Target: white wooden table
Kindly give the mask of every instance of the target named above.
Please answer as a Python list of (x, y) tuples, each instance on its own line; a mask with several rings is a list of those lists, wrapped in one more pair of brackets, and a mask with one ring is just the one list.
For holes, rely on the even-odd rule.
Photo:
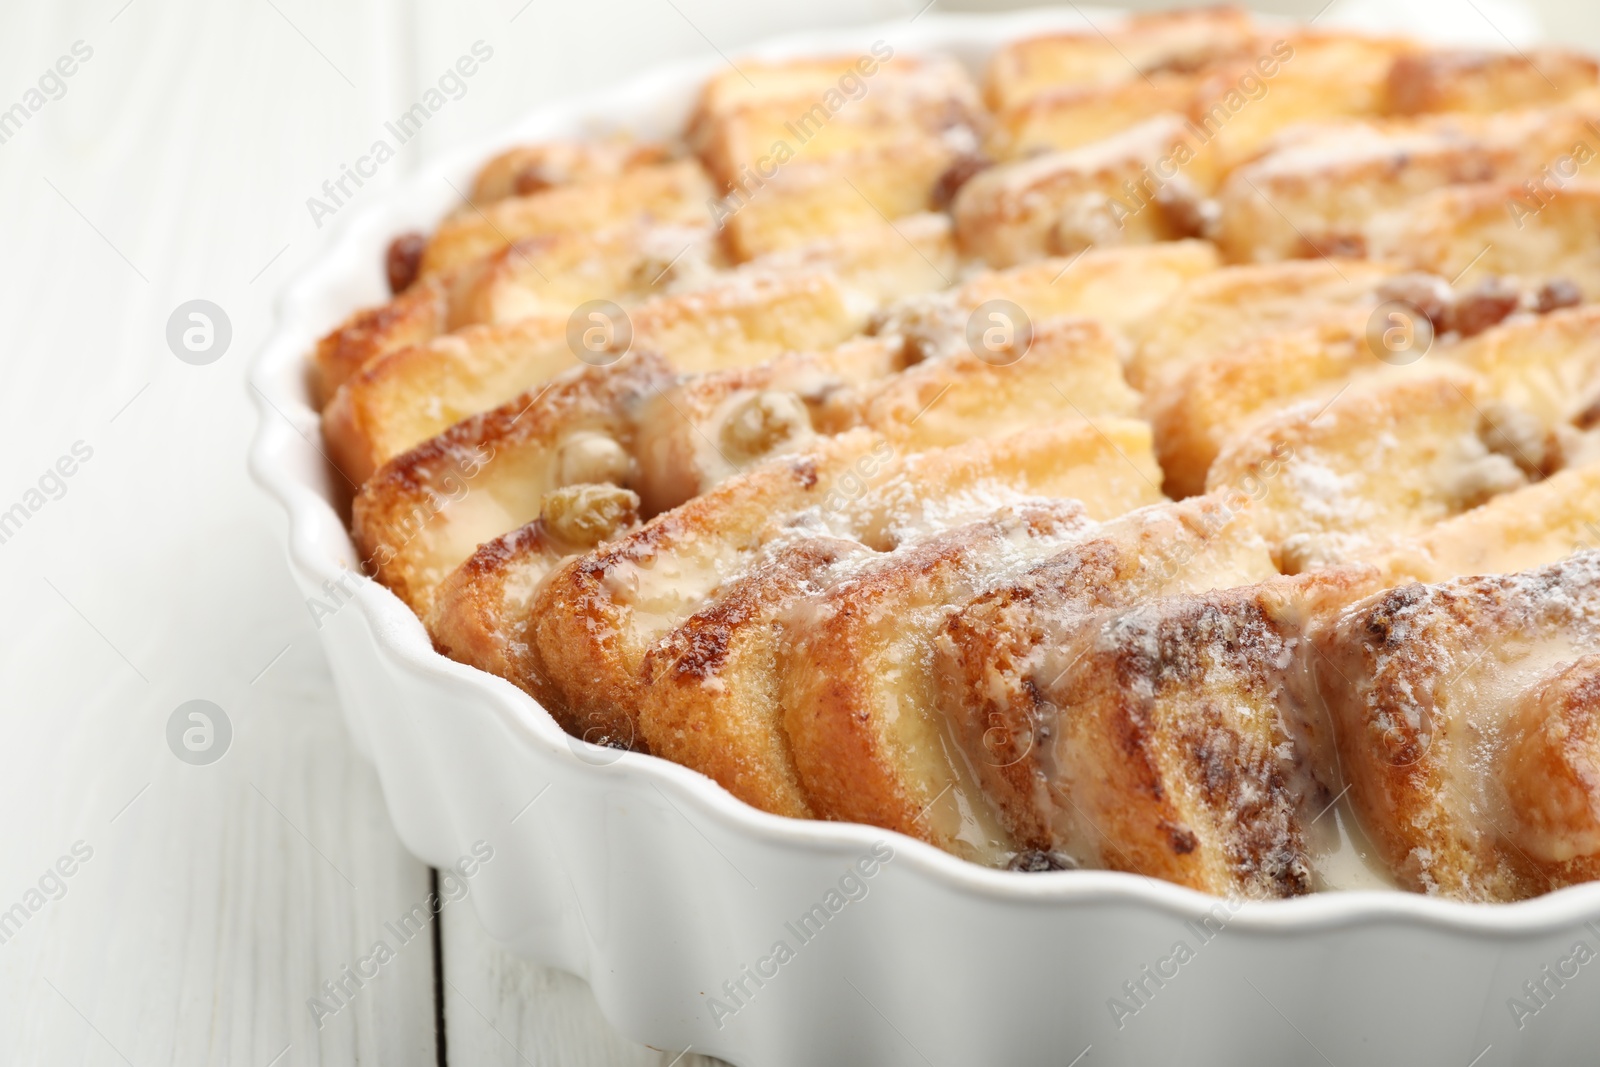
[[(373, 772), (350, 753), (308, 612), (286, 576), (274, 531), (284, 517), (247, 483), (243, 461), (254, 420), (243, 369), (270, 326), (274, 294), (326, 239), (305, 204), (477, 40), (495, 50), (466, 88), (356, 196), (357, 204), (443, 148), (486, 133), (538, 101), (597, 87), (653, 62), (728, 48), (778, 29), (914, 13), (922, 0), (796, 0), (773, 9), (704, 0), (472, 0), (448, 4), (259, 0), (100, 0), (68, 4), (10, 4), (0, 14), (0, 266), (0, 413), (7, 441), (0, 458), (0, 1020), (0, 1064), (567, 1064), (670, 1064), (680, 1054), (633, 1045), (605, 1024), (582, 982), (519, 962), (492, 946), (466, 904), (445, 907), (433, 938), (415, 938), (320, 1029), (306, 1002), (428, 893), (430, 872), (398, 845)], [(194, 297), (218, 303), (232, 322), (229, 349), (209, 366), (180, 362), (165, 341), (169, 315)], [(182, 763), (167, 745), (168, 720), (180, 703), (199, 698), (222, 707), (233, 731), (225, 756), (208, 766)]]

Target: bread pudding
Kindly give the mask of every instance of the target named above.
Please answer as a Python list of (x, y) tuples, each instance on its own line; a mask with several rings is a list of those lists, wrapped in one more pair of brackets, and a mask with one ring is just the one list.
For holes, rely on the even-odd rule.
[(1600, 876), (1600, 315), (1600, 186), (1581, 170), (1600, 155), (1600, 67), (1565, 51), (1493, 55), (1259, 24), (1240, 10), (1219, 8), (1133, 17), (1114, 30), (1041, 35), (1004, 46), (983, 71), (878, 44), (863, 54), (752, 62), (709, 79), (679, 137), (517, 145), (484, 164), (466, 201), (428, 234), (398, 234), (385, 261), (393, 299), (355, 312), (312, 352), (329, 456), (355, 488), (350, 531), (365, 569), (417, 613), (439, 652), (520, 686), (576, 739), (679, 762), (774, 815), (872, 823), (978, 863), (1018, 871), (1111, 868), (1230, 897), (1271, 898), (1377, 885), (1474, 901), (1513, 901)]

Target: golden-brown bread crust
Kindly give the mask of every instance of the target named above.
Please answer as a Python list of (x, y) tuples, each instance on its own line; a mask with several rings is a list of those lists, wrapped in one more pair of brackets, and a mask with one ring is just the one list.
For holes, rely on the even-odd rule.
[(633, 141), (624, 137), (607, 140), (564, 140), (514, 146), (492, 158), (481, 167), (474, 182), (471, 201), (480, 206), (514, 196), (525, 196), (558, 186), (579, 184), (612, 177), (638, 166), (665, 162), (671, 156), (668, 147), (662, 143)]
[(1138, 416), (1139, 400), (1122, 376), (1123, 340), (1100, 322), (1088, 319), (1054, 319), (1031, 326), (1020, 337), (1012, 330), (1009, 344), (994, 352), (969, 350), (922, 363), (870, 387), (862, 405), (861, 420), (907, 450), (919, 450), (1018, 432), (1030, 426)]
[(320, 341), (316, 353), (324, 404), (337, 388), (368, 363), (389, 352), (424, 343), (444, 333), (477, 324), (510, 325), (522, 319), (540, 316), (564, 318), (585, 301), (603, 298), (626, 305), (688, 285), (724, 265), (708, 225), (659, 225), (647, 223), (619, 225), (595, 232), (567, 231), (528, 237), (437, 276), (418, 281), (386, 304), (356, 313)]
[(768, 812), (796, 817), (816, 817), (800, 780), (783, 717), (778, 660), (785, 640), (777, 619), (787, 605), (825, 582), (839, 566), (874, 554), (865, 546), (851, 539), (820, 536), (795, 541), (717, 591), (713, 599), (648, 650), (641, 668), (643, 687), (638, 712), (639, 732), (651, 752), (704, 773), (743, 801)]
[(1394, 265), (1353, 260), (1317, 260), (1231, 267), (1201, 275), (1182, 286), (1164, 308), (1136, 331), (1137, 349), (1128, 368), (1129, 382), (1148, 393), (1157, 389), (1165, 378), (1190, 363), (1233, 350), (1251, 340), (1316, 324), (1325, 320), (1348, 321), (1353, 312), (1375, 309), (1381, 301), (1378, 288), (1399, 271)]
[(1008, 838), (940, 720), (930, 664), (932, 638), (955, 607), (1001, 577), (1082, 530), (1086, 519), (1075, 502), (1016, 509), (906, 546), (880, 559), (868, 560), (815, 595), (797, 599), (784, 611), (778, 660), (779, 700), (805, 794), (818, 816), (880, 826), (926, 840), (956, 854), (991, 861), (1012, 851)]
[(587, 184), (555, 187), (522, 196), (513, 196), (481, 206), (470, 204), (443, 222), (429, 242), (420, 264), (422, 279), (456, 268), (526, 238), (579, 230), (596, 231), (618, 225), (647, 221), (693, 225), (706, 222), (706, 205), (713, 195), (710, 181), (696, 162), (688, 160), (638, 166)]
[(616, 367), (584, 368), (553, 381), (549, 387), (467, 420), (386, 463), (361, 489), (353, 506), (352, 532), (362, 558), (382, 583), (427, 620), (434, 588), (481, 544), (536, 518), (545, 494), (564, 485), (610, 480), (626, 485), (634, 478), (631, 454), (638, 407), (658, 386), (671, 380), (671, 373), (659, 359), (639, 352)]
[[(1470, 900), (1516, 900), (1599, 874), (1587, 820), (1571, 808), (1573, 773), (1581, 773), (1592, 710), (1575, 707), (1593, 687), (1593, 655), (1600, 646), (1600, 555), (1590, 551), (1533, 571), (1395, 589), (1363, 601), (1316, 634), (1319, 687), (1332, 716), (1351, 803), (1384, 862), (1405, 888)], [(1574, 727), (1576, 752), (1563, 751)]]
[(636, 457), (639, 464), (639, 490), (646, 515), (653, 515), (699, 495), (726, 478), (772, 455), (803, 450), (820, 434), (838, 433), (861, 424), (864, 387), (897, 371), (901, 359), (898, 347), (876, 339), (861, 339), (822, 352), (791, 352), (756, 366), (684, 377), (651, 396), (641, 415)]
[[(1371, 586), (1367, 574), (1334, 572), (1204, 593), (1162, 596), (1117, 607), (1119, 581), (1141, 582), (1138, 562), (1103, 544), (1079, 556), (1038, 590), (1051, 590), (1035, 614), (1026, 596), (1002, 618), (1007, 639), (1020, 632), (1024, 641), (996, 667), (1003, 688), (981, 681), (968, 652), (965, 669), (952, 671), (968, 751), (988, 765), (1007, 814), (1025, 843), (1066, 852), (1080, 862), (1171, 880), (1203, 891), (1251, 898), (1304, 894), (1314, 888), (1314, 865), (1305, 825), (1323, 799), (1300, 728), (1309, 693), (1292, 667), (1306, 627), (1317, 614)], [(983, 635), (956, 628), (968, 650), (981, 646)], [(1051, 626), (1039, 657), (1030, 633)], [(996, 604), (966, 621), (982, 627)], [(1105, 597), (1115, 606), (1095, 607)]]
[(1040, 740), (1039, 693), (1063, 673), (1080, 652), (1074, 638), (1087, 616), (1098, 609), (1130, 606), (1148, 597), (1250, 584), (1276, 575), (1265, 544), (1241, 515), (1249, 499), (1215, 497), (1143, 508), (1084, 533), (1081, 539), (1019, 576), (975, 598), (949, 618), (935, 644), (940, 701), (981, 780), (1017, 839), (1034, 848), (1056, 848), (1047, 815), (1051, 807), (1034, 744)]
[(1104, 34), (1094, 29), (1025, 38), (1001, 49), (990, 59), (984, 92), (989, 106), (999, 111), (1059, 86), (1114, 85), (1165, 71), (1197, 70), (1222, 57), (1241, 53), (1255, 40), (1258, 30), (1249, 14), (1241, 8), (1220, 6), (1172, 12), (1139, 14), (1129, 17), (1122, 26)]
[(1519, 572), (1551, 564), (1584, 546), (1600, 548), (1600, 462), (1591, 462), (1558, 472), (1534, 484), (1496, 496), (1484, 504), (1412, 535), (1389, 542), (1361, 558), (1380, 567), (1391, 586), (1409, 582), (1440, 582), (1461, 576)]
[[(629, 532), (638, 522), (638, 498), (631, 491), (608, 485), (567, 486), (544, 495), (538, 519), (483, 544), (439, 585), (425, 621), (436, 647), (451, 658), (518, 684), (542, 703), (552, 698), (526, 633), (531, 600), (545, 577), (565, 559)], [(629, 748), (633, 739), (583, 731), (576, 735), (592, 743)]]
[(1600, 67), (1592, 57), (1558, 49), (1535, 49), (1511, 53), (1465, 50), (1418, 50), (1397, 58), (1388, 75), (1387, 86), (1388, 110), (1399, 115), (1449, 111), (1486, 112), (1561, 102), (1600, 84)]
[(648, 648), (700, 608), (718, 584), (747, 570), (768, 540), (784, 535), (787, 518), (806, 509), (823, 506), (841, 476), (855, 471), (868, 482), (883, 469), (892, 454), (886, 443), (864, 431), (854, 431), (820, 440), (807, 453), (770, 459), (659, 516), (615, 543), (571, 561), (550, 576), (533, 603), (530, 637), (550, 687), (560, 696), (545, 705), (560, 722), (605, 730), (611, 736), (638, 736), (634, 724), (643, 694), (639, 671)]
[[(1600, 183), (1580, 180), (1562, 183), (1557, 191), (1551, 178), (1531, 173), (1532, 191), (1523, 183), (1496, 182), (1448, 187), (1408, 202), (1402, 210), (1375, 219), (1364, 237), (1371, 255), (1451, 278), (1457, 286), (1465, 290), (1489, 279), (1505, 277), (1531, 288), (1554, 278), (1574, 284), (1586, 300), (1600, 299)], [(1600, 133), (1591, 134), (1592, 151), (1600, 155)]]
[(1542, 476), (1511, 437), (1501, 433), (1498, 427), (1519, 425), (1533, 417), (1503, 405), (1493, 405), (1480, 383), (1458, 374), (1361, 379), (1324, 406), (1310, 401), (1268, 417), (1225, 445), (1207, 475), (1208, 492), (1235, 487), (1258, 498), (1250, 513), (1284, 573), (1294, 574), (1347, 561), (1390, 539), (1415, 533)]
[(313, 354), (319, 402), (326, 405), (340, 386), (372, 359), (394, 349), (427, 341), (445, 330), (449, 315), (448, 287), (440, 279), (430, 279), (413, 285), (388, 303), (356, 311), (319, 341)]
[(1164, 113), (1104, 140), (1073, 149), (1051, 153), (983, 170), (961, 187), (952, 207), (961, 250), (993, 267), (1005, 267), (1050, 255), (1071, 255), (1093, 245), (1135, 244), (1197, 236), (1189, 224), (1192, 211), (1179, 210), (1210, 191), (1217, 180), (1212, 155), (1179, 115)]
[(1216, 238), (1225, 255), (1236, 262), (1260, 262), (1317, 255), (1361, 255), (1365, 252), (1367, 230), (1375, 220), (1444, 185), (1530, 180), (1592, 133), (1595, 112), (1581, 108), (1557, 107), (1478, 116), (1465, 113), (1381, 122), (1334, 122), (1303, 127), (1282, 135), (1257, 157), (1234, 170), (1219, 189), (1220, 221)]

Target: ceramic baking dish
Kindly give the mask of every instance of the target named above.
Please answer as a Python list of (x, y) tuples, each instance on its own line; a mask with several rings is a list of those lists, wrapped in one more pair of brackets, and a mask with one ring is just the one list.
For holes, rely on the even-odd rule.
[[(1600, 1024), (1600, 885), (1581, 886), (1515, 905), (1471, 906), (1397, 892), (1329, 893), (1271, 904), (1227, 902), (1134, 875), (1097, 871), (1021, 874), (987, 870), (875, 827), (778, 819), (741, 804), (704, 776), (664, 760), (596, 748), (568, 737), (534, 701), (507, 682), (436, 655), (418, 618), (380, 585), (348, 579), (357, 559), (342, 518), (347, 491), (320, 452), (304, 359), (318, 337), (355, 307), (383, 300), (382, 249), (396, 232), (433, 226), (490, 153), (514, 142), (622, 129), (657, 137), (676, 131), (714, 60), (662, 69), (607, 93), (539, 110), (499, 137), (439, 162), (355, 216), (284, 298), (278, 326), (251, 378), (262, 420), (251, 458), (254, 477), (287, 510), (287, 558), (303, 593), (327, 601), (326, 583), (343, 581), (355, 594), (319, 626), (355, 745), (375, 765), (400, 839), (425, 862), (445, 868), (486, 840), (495, 856), (474, 875), (472, 897), (485, 928), (516, 952), (587, 978), (608, 1018), (633, 1039), (675, 1052), (687, 1047), (753, 1067), (829, 1064), (1422, 1064), (1594, 1063)], [(901, 52), (948, 51), (977, 69), (999, 43), (1055, 25), (1084, 25), (1076, 9), (996, 17), (922, 15), (917, 21), (787, 38), (746, 54), (772, 57), (863, 49), (883, 38)]]

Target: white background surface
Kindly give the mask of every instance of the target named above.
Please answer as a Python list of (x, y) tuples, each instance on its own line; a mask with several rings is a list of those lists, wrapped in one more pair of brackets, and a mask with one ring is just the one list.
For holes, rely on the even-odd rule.
[[(361, 194), (371, 195), (438, 151), (492, 131), (537, 102), (611, 83), (652, 62), (729, 49), (776, 30), (915, 14), (921, 2), (818, 0), (769, 6), (666, 0), (315, 3), (311, 0), (120, 0), (44, 5), (9, 0), (0, 13), (0, 110), (81, 39), (94, 54), (0, 151), (1, 368), (0, 512), (12, 506), (79, 440), (94, 454), (0, 551), (0, 912), (17, 902), (79, 840), (94, 854), (0, 950), (0, 1064), (435, 1064), (435, 959), (427, 937), (414, 940), (319, 1031), (305, 1001), (428, 893), (428, 871), (398, 846), (373, 775), (347, 745), (309, 615), (285, 573), (275, 535), (284, 518), (247, 482), (243, 459), (254, 421), (243, 370), (270, 325), (275, 294), (342, 218), (317, 229), (304, 203), (480, 38), (495, 56)], [(671, 1064), (680, 1053), (634, 1047), (603, 1023), (581, 982), (514, 961), (488, 943), (467, 903), (444, 909), (441, 965), (450, 1063)], [(1446, 20), (1467, 38), (1527, 40), (1540, 19), (1565, 42), (1600, 39), (1600, 16), (1589, 6), (1548, 4), (1539, 14), (1481, 0), (1384, 5), (1420, 28)], [(183, 364), (165, 346), (166, 319), (178, 304), (200, 296), (222, 306), (233, 324), (229, 351), (209, 367)], [(217, 702), (235, 733), (221, 761), (197, 768), (176, 760), (164, 740), (171, 711), (193, 697)], [(1284, 3), (1275, 9), (1308, 17), (1321, 5)]]

